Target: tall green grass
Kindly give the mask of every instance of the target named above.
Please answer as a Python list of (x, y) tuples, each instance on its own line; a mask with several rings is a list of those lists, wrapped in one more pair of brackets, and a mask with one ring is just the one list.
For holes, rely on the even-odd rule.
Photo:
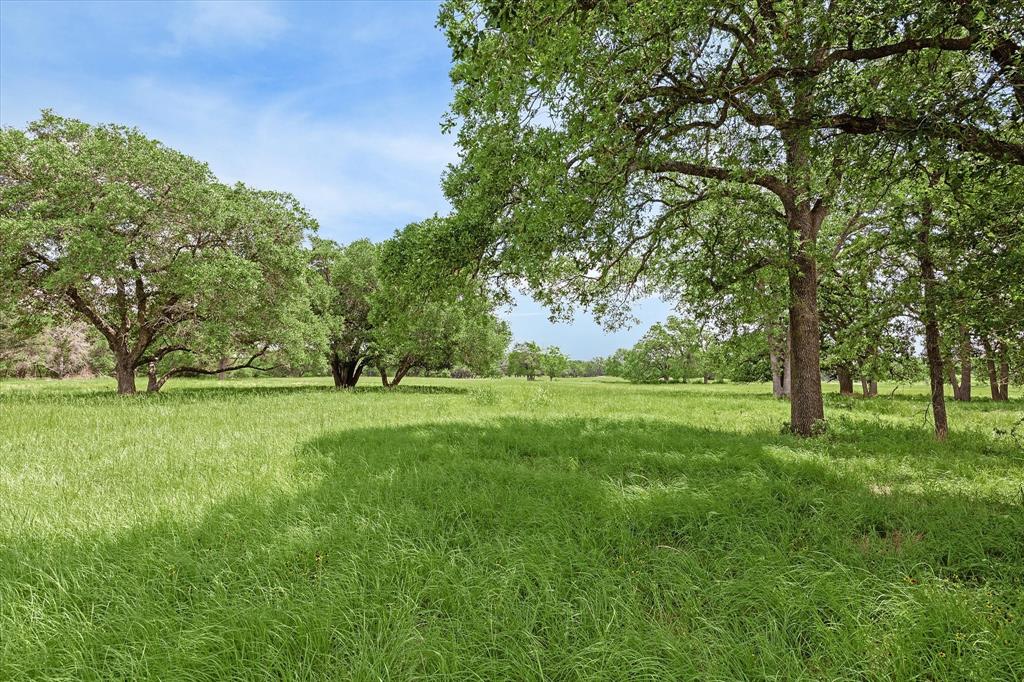
[(807, 441), (779, 433), (789, 411), (762, 386), (634, 386), (612, 381), (421, 380), (388, 393), (373, 386), (340, 393), (313, 379), (254, 381), (178, 381), (157, 397), (117, 398), (105, 382), (29, 382), (0, 384), (0, 679), (648, 679), (1024, 679), (1024, 453), (1005, 432), (1020, 418), (1023, 402), (952, 404), (953, 433), (946, 445), (933, 442), (921, 389), (868, 400), (828, 396), (829, 432)]

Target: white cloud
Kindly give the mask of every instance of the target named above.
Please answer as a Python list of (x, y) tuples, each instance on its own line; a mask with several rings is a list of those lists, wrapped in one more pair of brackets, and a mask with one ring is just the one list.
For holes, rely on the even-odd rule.
[(176, 52), (188, 47), (213, 48), (229, 45), (255, 47), (263, 45), (275, 39), (285, 30), (287, 23), (272, 3), (255, 1), (199, 0), (176, 6), (178, 10), (168, 26), (173, 40), (166, 48), (168, 52)]
[(318, 218), (327, 236), (344, 239), (364, 236), (366, 227), (376, 230), (375, 239), (408, 222), (446, 211), (447, 205), (439, 188), (441, 171), (457, 156), (451, 139), (435, 133), (404, 131), (396, 121), (362, 124), (309, 117), (293, 97), (256, 107), (205, 88), (177, 87), (155, 79), (141, 79), (129, 82), (124, 95), (132, 102), (131, 113), (126, 118), (125, 107), (115, 105), (116, 120), (137, 125), (146, 133), (209, 164), (218, 177), (227, 182), (242, 181), (260, 188), (291, 192)]
[(117, 83), (117, 87), (103, 87), (111, 95), (85, 105), (68, 84), (51, 79), (45, 88), (33, 83), (31, 98), (3, 98), (2, 124), (20, 127), (38, 116), (39, 106), (51, 106), (59, 113), (95, 123), (115, 122), (139, 127), (144, 133), (209, 164), (223, 182), (241, 181), (258, 188), (291, 192), (320, 221), (323, 235), (344, 241), (360, 237), (383, 238), (405, 224), (449, 209), (440, 189), (440, 174), (457, 156), (452, 138), (421, 122), (398, 119), (353, 121), (311, 116), (302, 109), (302, 99), (286, 96), (255, 105), (213, 88), (185, 86), (157, 78), (137, 78)]

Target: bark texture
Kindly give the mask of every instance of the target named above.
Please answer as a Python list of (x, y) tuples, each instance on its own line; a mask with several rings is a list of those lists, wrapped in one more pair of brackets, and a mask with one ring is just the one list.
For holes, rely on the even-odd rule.
[(925, 200), (921, 218), (921, 225), (917, 233), (917, 255), (923, 289), (922, 319), (925, 327), (925, 347), (930, 379), (932, 407), (935, 435), (938, 440), (943, 441), (948, 437), (948, 426), (944, 395), (943, 361), (936, 307), (937, 283), (930, 245), (930, 237), (932, 210), (930, 200)]
[(121, 395), (133, 395), (136, 393), (135, 380), (135, 372), (134, 363), (129, 360), (123, 360), (118, 357), (115, 367), (115, 373), (117, 380), (117, 393)]
[(396, 369), (394, 376), (389, 379), (386, 366), (378, 365), (378, 369), (384, 388), (393, 388), (398, 386), (402, 380), (415, 365), (414, 361), (410, 358), (404, 358), (399, 363)]
[(154, 393), (158, 392), (162, 386), (162, 381), (161, 383), (158, 376), (157, 363), (155, 362), (149, 362), (147, 365), (147, 393)]
[(998, 381), (1000, 397), (1000, 401), (1009, 401), (1009, 395), (1008, 391), (1009, 383), (1009, 355), (1007, 345), (1001, 341), (997, 341), (997, 349), (999, 356), (999, 372)]
[(853, 377), (851, 371), (847, 366), (843, 365), (837, 368), (837, 377), (839, 384), (839, 391), (841, 395), (853, 395), (854, 391), (853, 384)]
[(358, 382), (365, 364), (362, 359), (342, 359), (336, 351), (330, 358), (330, 364), (335, 387), (338, 388), (354, 388)]
[(993, 401), (1001, 401), (1008, 400), (1008, 391), (1005, 395), (1003, 391), (1003, 386), (997, 361), (996, 352), (991, 341), (988, 337), (983, 337), (982, 343), (985, 354), (986, 367), (989, 379), (991, 396)]
[(813, 435), (816, 422), (824, 418), (820, 370), (820, 335), (817, 296), (817, 265), (812, 251), (817, 229), (816, 220), (809, 210), (798, 210), (791, 220), (796, 226), (799, 237), (793, 256), (795, 266), (789, 275), (790, 301), (790, 317), (789, 344), (791, 352), (787, 358), (787, 368), (791, 373), (791, 428), (794, 433), (803, 436)]

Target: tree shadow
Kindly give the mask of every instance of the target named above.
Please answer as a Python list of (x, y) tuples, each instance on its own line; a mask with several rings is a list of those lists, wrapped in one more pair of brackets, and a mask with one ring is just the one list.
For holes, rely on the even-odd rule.
[(150, 394), (142, 388), (133, 396), (119, 396), (114, 389), (63, 390), (59, 387), (27, 391), (11, 391), (0, 394), (0, 402), (32, 404), (60, 402), (79, 403), (117, 403), (121, 401), (135, 401), (139, 404), (159, 404), (169, 402), (226, 402), (304, 394), (333, 393), (356, 395), (368, 394), (425, 395), (463, 395), (469, 392), (468, 388), (433, 385), (401, 385), (391, 388), (364, 383), (354, 388), (339, 389), (329, 383), (290, 385), (256, 384), (222, 384), (211, 380), (205, 385), (178, 386), (170, 383), (158, 393)]
[[(752, 383), (714, 383), (704, 384), (697, 382), (671, 382), (667, 383), (622, 383), (621, 385), (650, 389), (648, 394), (666, 397), (677, 396), (681, 394), (697, 394), (711, 396), (741, 396), (753, 398), (773, 398), (770, 384)], [(754, 386), (760, 390), (753, 391)]]
[[(882, 391), (877, 395), (872, 397), (865, 397), (858, 393), (851, 396), (844, 396), (832, 391), (824, 393), (825, 403), (832, 402), (837, 403), (851, 401), (859, 404), (870, 405), (888, 402), (905, 403), (928, 403), (930, 399), (928, 394), (924, 393), (917, 394)], [(985, 411), (993, 409), (1019, 409), (1024, 402), (1024, 396), (1011, 397), (1009, 401), (994, 401), (987, 394), (983, 395), (975, 394), (971, 401), (956, 401), (947, 393), (945, 397), (947, 406), (959, 407), (965, 410), (972, 410)]]
[[(737, 434), (643, 419), (503, 419), (488, 423), (444, 423), (338, 431), (306, 442), (296, 450), (297, 477), (307, 483), (290, 494), (253, 493), (225, 500), (192, 524), (172, 517), (110, 537), (103, 533), (75, 540), (37, 535), (10, 538), (0, 551), (10, 621), (0, 674), (138, 677), (160, 670), (208, 676), (314, 678), (636, 678), (782, 676), (838, 677), (857, 670), (869, 677), (992, 675), (1024, 669), (1008, 653), (1024, 644), (1024, 635), (1014, 627), (1024, 578), (1024, 517), (1019, 504), (973, 492), (899, 489), (829, 463), (816, 443), (768, 433)], [(966, 637), (954, 652), (947, 644), (955, 630)]]
[(354, 388), (339, 388), (330, 383), (318, 384), (285, 385), (279, 386), (265, 384), (243, 385), (216, 385), (211, 381), (209, 386), (173, 387), (169, 390), (161, 392), (158, 396), (207, 397), (211, 395), (222, 395), (231, 397), (270, 396), (307, 393), (325, 393), (335, 392), (344, 394), (453, 395), (460, 395), (468, 393), (468, 388), (437, 385), (404, 384), (394, 387), (387, 387), (364, 380)]

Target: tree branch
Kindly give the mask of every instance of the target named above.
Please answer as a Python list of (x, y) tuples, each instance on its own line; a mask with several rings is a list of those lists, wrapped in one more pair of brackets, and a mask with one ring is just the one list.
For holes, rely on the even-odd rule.
[(933, 139), (945, 141), (955, 144), (963, 150), (980, 154), (1017, 165), (1024, 165), (1024, 144), (1011, 142), (1001, 139), (991, 132), (971, 125), (946, 122), (935, 122), (924, 119), (912, 119), (883, 115), (860, 116), (847, 113), (842, 113), (811, 122), (813, 126), (819, 129), (834, 129), (853, 134), (867, 134), (886, 133), (920, 135)]
[(825, 65), (830, 65), (841, 61), (854, 62), (875, 60), (928, 49), (935, 49), (947, 51), (968, 51), (978, 43), (978, 38), (975, 34), (956, 38), (941, 36), (925, 38), (912, 38), (885, 45), (854, 49), (850, 48), (835, 50), (829, 53), (825, 59)]
[(639, 170), (656, 173), (675, 173), (729, 182), (735, 182), (754, 185), (762, 187), (777, 195), (788, 210), (794, 206), (795, 194), (791, 188), (780, 178), (774, 175), (766, 173), (758, 173), (746, 170), (732, 170), (710, 165), (671, 160), (657, 162), (653, 161), (634, 163), (633, 167)]
[(186, 374), (209, 375), (214, 375), (223, 372), (228, 372), (248, 368), (254, 369), (258, 371), (268, 371), (273, 370), (276, 366), (264, 367), (259, 367), (254, 364), (257, 360), (265, 355), (269, 350), (269, 345), (264, 345), (261, 350), (254, 354), (244, 363), (214, 369), (210, 369), (195, 367), (180, 367), (174, 368), (165, 373), (161, 378), (159, 383), (161, 387), (170, 377)]

